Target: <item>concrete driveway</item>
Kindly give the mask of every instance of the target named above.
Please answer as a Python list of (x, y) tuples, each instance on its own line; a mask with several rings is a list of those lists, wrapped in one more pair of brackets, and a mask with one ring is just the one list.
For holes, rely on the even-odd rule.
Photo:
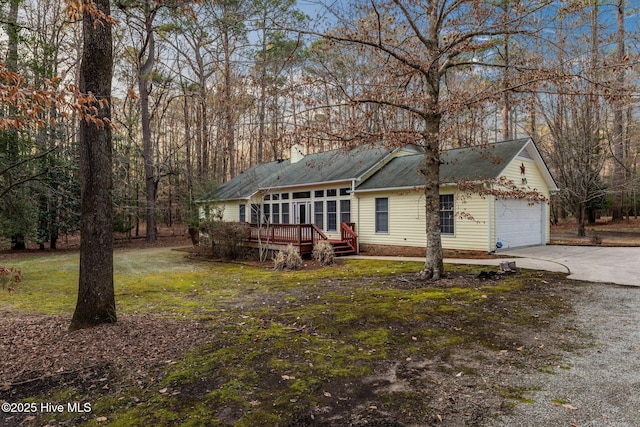
[(640, 286), (640, 247), (605, 247), (549, 245), (530, 247), (501, 251), (500, 254), (515, 258), (517, 266), (524, 268), (533, 268), (554, 271), (565, 271), (570, 273), (569, 278), (578, 280), (636, 286)]
[[(502, 261), (516, 261), (516, 267), (528, 269), (567, 273), (571, 279), (605, 283), (612, 283), (631, 286), (640, 286), (640, 247), (602, 247), (550, 245), (521, 248), (501, 251), (498, 253), (507, 258), (475, 259), (445, 258), (445, 263), (499, 266)], [(353, 256), (348, 258), (387, 259), (399, 259), (417, 261), (424, 261), (424, 258)]]

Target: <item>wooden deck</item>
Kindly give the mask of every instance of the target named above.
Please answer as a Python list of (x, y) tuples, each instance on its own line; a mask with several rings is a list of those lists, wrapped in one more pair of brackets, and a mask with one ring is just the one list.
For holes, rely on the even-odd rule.
[(307, 255), (311, 254), (314, 245), (321, 240), (325, 240), (331, 243), (337, 256), (356, 254), (358, 246), (357, 237), (355, 231), (355, 223), (341, 223), (341, 240), (330, 239), (317, 227), (313, 224), (272, 224), (264, 225), (250, 224), (250, 235), (247, 240), (250, 246), (261, 246), (269, 249), (278, 250), (291, 244), (299, 249), (301, 255)]

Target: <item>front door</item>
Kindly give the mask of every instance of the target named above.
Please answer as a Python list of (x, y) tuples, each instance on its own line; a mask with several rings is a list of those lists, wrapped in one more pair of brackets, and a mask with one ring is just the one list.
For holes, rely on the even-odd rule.
[(311, 204), (310, 200), (305, 202), (294, 202), (293, 206), (295, 218), (295, 224), (309, 224), (311, 221)]

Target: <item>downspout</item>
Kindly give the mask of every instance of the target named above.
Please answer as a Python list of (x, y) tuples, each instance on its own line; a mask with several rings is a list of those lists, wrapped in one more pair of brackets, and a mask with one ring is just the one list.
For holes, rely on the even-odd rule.
[[(355, 197), (357, 207), (356, 224), (356, 235), (357, 235), (359, 231), (360, 217), (360, 212), (359, 197), (356, 196), (355, 189), (356, 185), (355, 184), (356, 179), (352, 179), (351, 184), (351, 192), (352, 198)], [(360, 238), (358, 238), (357, 241), (357, 248), (356, 248), (358, 255), (360, 252)]]
[(493, 196), (489, 195), (487, 199), (488, 201), (487, 207), (488, 213), (488, 254), (491, 254), (493, 252), (492, 237), (492, 200)]

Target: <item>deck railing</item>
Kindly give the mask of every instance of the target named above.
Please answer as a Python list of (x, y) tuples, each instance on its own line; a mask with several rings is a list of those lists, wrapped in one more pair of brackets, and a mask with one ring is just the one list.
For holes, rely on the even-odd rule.
[[(262, 245), (286, 245), (291, 244), (299, 248), (301, 254), (309, 254), (317, 242), (322, 240), (329, 241), (329, 238), (315, 224), (249, 224), (250, 235), (246, 238), (248, 242), (255, 243)], [(341, 236), (340, 240), (345, 243), (352, 249), (353, 253), (357, 253), (358, 249), (358, 240), (355, 230), (355, 223), (341, 223), (340, 232)], [(331, 244), (335, 246), (337, 242), (336, 240), (330, 240)]]
[(250, 235), (249, 240), (253, 242), (260, 242), (266, 244), (292, 244), (297, 246), (308, 245), (313, 245), (320, 240), (328, 240), (327, 236), (313, 224), (265, 224), (261, 225), (255, 224), (250, 224)]

